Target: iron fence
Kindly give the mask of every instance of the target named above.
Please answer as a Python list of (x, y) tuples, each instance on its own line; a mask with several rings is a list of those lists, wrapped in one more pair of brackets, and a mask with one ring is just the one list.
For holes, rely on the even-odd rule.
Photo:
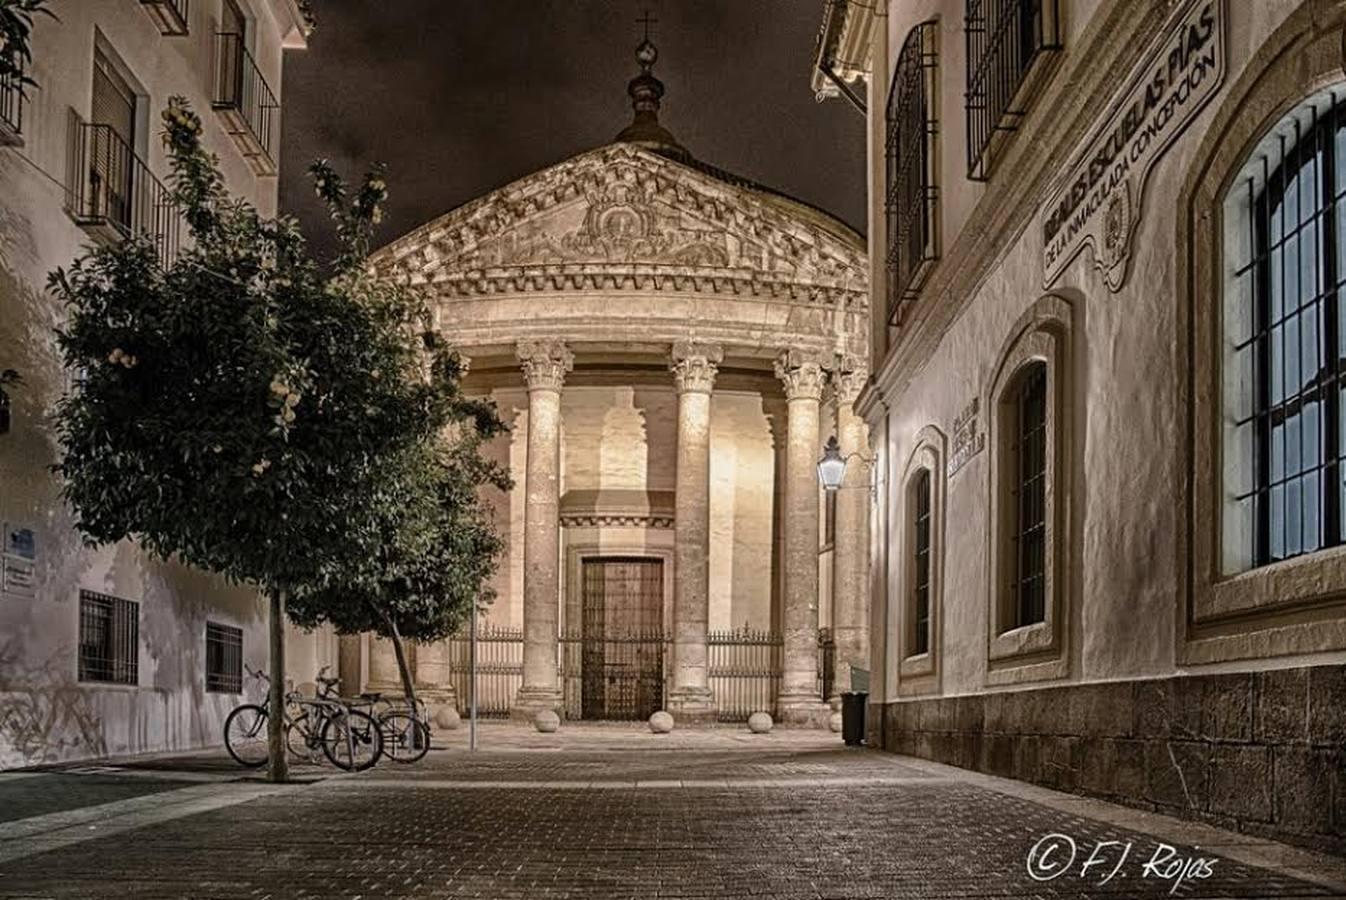
[(82, 226), (111, 240), (136, 236), (146, 238), (155, 246), (161, 265), (171, 265), (180, 250), (182, 217), (173, 201), (171, 192), (151, 173), (148, 167), (112, 127), (104, 124), (84, 122), (71, 113), (71, 172), (67, 202), (74, 217)]
[(232, 32), (218, 33), (218, 67), (213, 107), (223, 115), (229, 131), (256, 170), (263, 174), (276, 174), (274, 141), (276, 136), (279, 102), (245, 46), (243, 35)]
[(967, 84), (966, 94), (968, 177), (973, 180), (986, 180), (999, 147), (999, 138), (1016, 129), (1024, 111), (1022, 102), (1031, 72), (1045, 53), (1062, 47), (1058, 32), (1057, 0), (967, 0), (965, 13)]
[[(558, 672), (566, 719), (642, 720), (662, 707), (671, 683), (671, 638), (662, 631), (633, 631), (586, 639), (581, 632), (563, 632), (558, 638)], [(783, 640), (778, 632), (745, 627), (708, 633), (708, 676), (719, 722), (745, 721), (754, 711), (774, 712), (782, 678)], [(478, 630), (478, 716), (484, 718), (506, 718), (523, 680), (523, 630), (514, 627), (487, 625)], [(448, 639), (450, 673), (460, 713), (467, 716), (470, 700), (470, 637), (465, 631)], [(835, 685), (835, 644), (829, 629), (820, 629), (818, 640), (818, 687), (820, 699), (830, 699)]]

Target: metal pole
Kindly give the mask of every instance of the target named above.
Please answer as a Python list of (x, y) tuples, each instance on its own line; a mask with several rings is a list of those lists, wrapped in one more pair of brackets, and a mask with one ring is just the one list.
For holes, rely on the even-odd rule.
[(470, 680), (469, 684), (470, 706), (470, 751), (477, 751), (477, 636), (478, 612), (477, 605), (474, 599), (472, 604), (471, 615), (469, 656)]

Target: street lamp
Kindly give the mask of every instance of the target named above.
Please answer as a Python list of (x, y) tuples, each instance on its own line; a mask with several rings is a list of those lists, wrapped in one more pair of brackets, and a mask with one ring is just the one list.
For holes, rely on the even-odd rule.
[[(834, 435), (829, 437), (824, 449), (823, 457), (817, 463), (818, 477), (824, 489), (829, 492), (840, 489), (844, 480), (847, 464), (850, 457), (842, 457), (837, 437)], [(849, 456), (859, 455), (853, 453)]]

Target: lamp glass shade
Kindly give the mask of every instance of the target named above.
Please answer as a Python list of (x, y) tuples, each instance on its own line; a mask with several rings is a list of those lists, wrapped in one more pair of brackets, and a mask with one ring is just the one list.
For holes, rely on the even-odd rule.
[(825, 447), (823, 457), (817, 462), (818, 477), (825, 490), (831, 491), (839, 489), (842, 485), (844, 479), (847, 462), (841, 455), (839, 446), (835, 437), (831, 437)]

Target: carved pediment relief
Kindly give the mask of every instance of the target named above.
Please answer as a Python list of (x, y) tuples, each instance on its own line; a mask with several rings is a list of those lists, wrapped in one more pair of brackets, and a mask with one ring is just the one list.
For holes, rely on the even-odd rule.
[(582, 288), (613, 283), (614, 276), (639, 274), (638, 279), (689, 276), (717, 291), (719, 283), (754, 281), (863, 293), (867, 281), (863, 243), (843, 226), (822, 213), (769, 192), (728, 181), (630, 145), (615, 144), (582, 155), (525, 178), (450, 213), (381, 249), (371, 261), (377, 270), (417, 283), (474, 284), (503, 280), (509, 290), (541, 284)]

